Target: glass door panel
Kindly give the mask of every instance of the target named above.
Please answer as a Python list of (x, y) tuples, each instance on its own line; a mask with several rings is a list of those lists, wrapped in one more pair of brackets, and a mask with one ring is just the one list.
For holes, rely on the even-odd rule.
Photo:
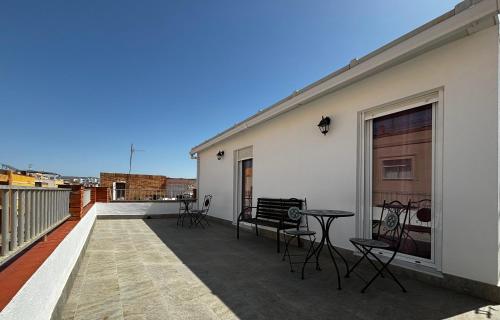
[[(251, 158), (246, 160), (242, 160), (241, 165), (242, 170), (241, 177), (242, 177), (241, 182), (242, 182), (241, 189), (241, 200), (242, 208), (244, 211), (244, 215), (251, 216), (252, 210), (250, 207), (252, 206), (253, 186), (253, 162)], [(250, 209), (244, 209), (248, 207)]]
[(432, 225), (433, 221), (431, 209), (432, 197), (432, 189), (433, 111), (432, 104), (419, 107), (387, 115), (373, 119), (372, 128), (372, 237), (376, 237), (379, 230), (383, 203), (397, 200), (406, 205), (411, 200), (411, 210), (399, 252), (425, 259), (432, 259)]

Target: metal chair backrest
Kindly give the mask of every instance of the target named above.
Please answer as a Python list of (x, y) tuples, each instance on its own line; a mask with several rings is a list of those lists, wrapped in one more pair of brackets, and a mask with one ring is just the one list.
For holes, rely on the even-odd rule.
[[(291, 220), (298, 222), (302, 219), (301, 218), (305, 216), (305, 224), (306, 230), (308, 230), (309, 232), (308, 216), (304, 214), (299, 210), (302, 210), (298, 207), (290, 207), (288, 210), (288, 218)], [(307, 200), (305, 197), (302, 203), (303, 207), (303, 210), (307, 210)]]
[[(397, 200), (390, 202), (384, 201), (383, 206), (378, 227), (378, 231), (375, 239), (381, 241), (388, 243), (394, 251), (398, 251), (401, 244), (403, 235), (410, 209), (411, 203), (410, 200), (406, 206)], [(403, 219), (401, 222), (401, 217), (403, 214)]]
[(209, 210), (212, 198), (212, 195), (205, 195), (204, 198), (202, 206), (202, 210), (207, 211)]

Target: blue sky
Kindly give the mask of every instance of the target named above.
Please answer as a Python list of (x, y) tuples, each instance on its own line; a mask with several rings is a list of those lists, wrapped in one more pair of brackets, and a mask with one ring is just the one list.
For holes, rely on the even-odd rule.
[(100, 171), (128, 172), (128, 157), (130, 142), (146, 151), (136, 153), (132, 172), (184, 177), (196, 176), (196, 162), (189, 159), (188, 152), (195, 145), (349, 62), (352, 58), (361, 56), (453, 8), (457, 1), (431, 0), (409, 1), (394, 0), (356, 1), (255, 0), (173, 1), (65, 1), (4, 1), (0, 3), (0, 116), (3, 135), (0, 161), (24, 169), (31, 163), (34, 169), (54, 171), (67, 175), (98, 175)]

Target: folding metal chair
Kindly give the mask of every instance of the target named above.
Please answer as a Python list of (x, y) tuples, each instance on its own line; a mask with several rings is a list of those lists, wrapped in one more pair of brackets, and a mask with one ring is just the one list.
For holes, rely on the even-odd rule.
[[(399, 286), (403, 292), (407, 292), (405, 288), (393, 274), (388, 267), (393, 260), (400, 249), (403, 236), (407, 219), (411, 205), (411, 200), (406, 206), (398, 201), (393, 201), (389, 203), (384, 200), (381, 214), (379, 222), (377, 226), (378, 228), (377, 234), (371, 239), (359, 238), (352, 238), (348, 240), (362, 253), (362, 257), (349, 269), (346, 277), (348, 277), (360, 263), (364, 258), (378, 271), (365, 286), (361, 291), (363, 294), (378, 276), (384, 277), (383, 271), (388, 273), (391, 277)], [(390, 258), (385, 262), (380, 259), (377, 255), (372, 252), (373, 249), (381, 249), (390, 250), (393, 252)], [(402, 222), (401, 221), (401, 216), (404, 215)], [(372, 257), (375, 261), (370, 260)]]
[[(300, 240), (302, 236), (309, 238), (309, 242), (310, 244), (306, 255), (304, 256), (307, 257), (314, 250), (314, 246), (316, 238), (316, 232), (309, 229), (308, 218), (309, 217), (305, 216), (305, 226), (301, 226), (297, 229), (284, 229), (283, 234), (285, 245), (285, 250), (282, 258), (283, 262), (287, 256), (289, 262), (290, 268), (290, 272), (293, 272), (293, 264), (304, 264), (304, 261), (298, 261), (292, 262), (291, 256), (300, 256), (296, 254), (294, 255), (290, 255), (289, 246), (290, 242), (294, 239), (298, 239), (298, 243), (300, 246)], [(297, 207), (291, 207), (288, 211), (288, 217), (292, 220), (297, 222), (302, 219), (303, 215)], [(304, 199), (304, 209), (307, 209), (307, 203)]]
[(190, 210), (190, 214), (192, 214), (193, 220), (193, 222), (195, 226), (199, 225), (203, 227), (204, 229), (203, 222), (205, 222), (208, 227), (209, 223), (207, 218), (212, 198), (212, 195), (205, 195), (204, 197), (203, 204), (201, 209), (198, 209)]

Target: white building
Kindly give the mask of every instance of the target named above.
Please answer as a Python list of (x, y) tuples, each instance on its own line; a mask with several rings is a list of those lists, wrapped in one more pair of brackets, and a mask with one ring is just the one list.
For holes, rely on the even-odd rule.
[[(251, 198), (255, 206), (258, 197), (307, 198), (309, 208), (350, 210), (356, 213), (355, 218), (340, 219), (335, 222), (333, 239), (336, 246), (353, 251), (348, 238), (356, 236), (370, 236), (372, 219), (379, 213), (378, 202), (382, 199), (427, 200), (432, 213), (431, 222), (423, 223), (414, 218), (413, 223), (427, 226), (429, 231), (415, 234), (415, 250), (409, 249), (397, 259), (399, 264), (449, 281), (466, 279), (466, 285), (481, 290), (498, 292), (500, 268), (499, 245), (499, 35), (498, 16), (500, 1), (492, 0), (462, 2), (449, 12), (362, 58), (353, 60), (348, 65), (191, 149), (192, 156), (197, 158), (199, 195), (213, 194), (211, 215), (234, 223), (246, 196)], [(316, 126), (323, 116), (331, 118), (332, 122), (328, 133), (324, 136)], [(224, 155), (218, 161), (218, 151), (224, 151)]]

